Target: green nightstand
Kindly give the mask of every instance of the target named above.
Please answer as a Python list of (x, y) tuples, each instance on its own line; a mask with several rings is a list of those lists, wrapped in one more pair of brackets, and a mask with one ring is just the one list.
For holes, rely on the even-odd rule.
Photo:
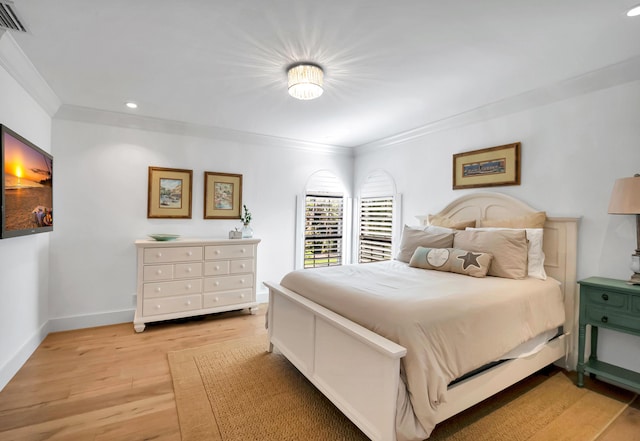
[[(621, 385), (625, 385), (636, 390), (640, 390), (640, 373), (597, 360), (598, 328), (605, 328), (633, 335), (640, 336), (640, 286), (630, 285), (626, 281), (597, 277), (592, 277), (587, 279), (579, 281), (580, 290), (579, 339), (578, 352), (578, 387), (584, 387), (584, 372), (600, 377), (609, 379)], [(591, 326), (591, 354), (588, 361), (584, 362), (586, 324)]]

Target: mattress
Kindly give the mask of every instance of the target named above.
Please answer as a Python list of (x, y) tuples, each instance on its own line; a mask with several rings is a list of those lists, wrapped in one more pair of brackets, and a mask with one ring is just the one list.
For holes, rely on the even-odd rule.
[(281, 280), (281, 285), (407, 348), (407, 354), (401, 362), (401, 391), (398, 406), (398, 441), (426, 439), (435, 425), (437, 409), (447, 398), (447, 385), (457, 378), (492, 361), (500, 359), (515, 348), (544, 332), (552, 330), (563, 324), (565, 316), (562, 294), (558, 282), (550, 278), (545, 281), (531, 278), (517, 280), (494, 277), (476, 278), (458, 274), (413, 268), (397, 260), (367, 264), (300, 270), (289, 273)]

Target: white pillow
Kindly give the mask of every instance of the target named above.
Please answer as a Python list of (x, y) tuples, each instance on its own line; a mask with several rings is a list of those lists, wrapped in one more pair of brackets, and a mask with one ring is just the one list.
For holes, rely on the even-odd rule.
[(487, 231), (496, 230), (525, 230), (528, 243), (528, 276), (542, 280), (546, 280), (547, 276), (544, 267), (545, 256), (543, 250), (543, 228), (533, 228), (517, 229), (494, 227), (486, 227), (484, 228), (465, 228), (468, 230), (483, 230)]

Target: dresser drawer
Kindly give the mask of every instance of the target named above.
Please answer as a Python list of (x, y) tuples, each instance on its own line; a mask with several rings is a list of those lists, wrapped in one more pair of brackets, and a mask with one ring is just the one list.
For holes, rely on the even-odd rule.
[(632, 306), (631, 308), (633, 313), (638, 314), (640, 313), (640, 296), (636, 296), (632, 297)]
[(212, 261), (210, 262), (205, 262), (204, 271), (204, 275), (206, 276), (225, 275), (229, 274), (230, 262), (228, 261)]
[(143, 272), (143, 281), (151, 281), (170, 280), (173, 278), (174, 270), (174, 265), (150, 265), (144, 267)]
[(253, 281), (254, 277), (253, 274), (243, 274), (245, 275), (226, 276), (211, 278), (205, 278), (204, 285), (204, 292), (215, 292), (232, 290), (249, 288), (253, 288)]
[(149, 248), (144, 250), (144, 263), (147, 264), (160, 263), (177, 262), (198, 261), (202, 260), (203, 252), (202, 247), (168, 247), (166, 248)]
[(615, 328), (623, 328), (640, 332), (640, 321), (637, 316), (635, 317), (618, 313), (609, 309), (588, 306), (586, 310), (587, 319), (588, 323), (591, 323), (596, 326)]
[(222, 246), (205, 246), (205, 260), (223, 259), (246, 258), (254, 257), (254, 247), (250, 245), (226, 245)]
[(193, 263), (183, 263), (174, 265), (174, 278), (179, 279), (193, 277), (202, 277), (202, 270), (203, 266), (202, 262), (195, 262)]
[(609, 291), (605, 289), (601, 289), (590, 287), (585, 292), (588, 303), (595, 304), (612, 308), (626, 309), (629, 296), (620, 293)]
[(173, 313), (178, 312), (202, 309), (202, 295), (198, 294), (185, 296), (160, 298), (149, 299), (145, 299), (143, 303), (143, 315), (148, 316)]
[(173, 296), (178, 295), (194, 294), (202, 292), (202, 279), (187, 279), (183, 280), (167, 282), (145, 283), (143, 289), (143, 295), (145, 299), (149, 298)]
[(203, 295), (203, 308), (212, 308), (216, 307), (236, 304), (240, 304), (253, 301), (252, 289), (244, 289), (235, 291), (216, 293), (207, 293)]
[(232, 260), (230, 263), (230, 273), (233, 274), (248, 273), (252, 272), (254, 267), (254, 263), (253, 259), (243, 259), (239, 260)]

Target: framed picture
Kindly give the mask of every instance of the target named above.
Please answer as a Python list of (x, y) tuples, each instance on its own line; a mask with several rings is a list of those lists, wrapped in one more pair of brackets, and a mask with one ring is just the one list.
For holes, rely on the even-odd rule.
[(241, 219), (242, 195), (242, 174), (234, 174), (211, 172), (205, 172), (205, 188), (204, 219)]
[(154, 167), (149, 167), (148, 190), (148, 218), (161, 218), (190, 219), (192, 216), (191, 201), (192, 197), (192, 170)]
[(467, 152), (453, 155), (453, 189), (516, 185), (520, 185), (520, 151), (521, 143), (515, 143)]

